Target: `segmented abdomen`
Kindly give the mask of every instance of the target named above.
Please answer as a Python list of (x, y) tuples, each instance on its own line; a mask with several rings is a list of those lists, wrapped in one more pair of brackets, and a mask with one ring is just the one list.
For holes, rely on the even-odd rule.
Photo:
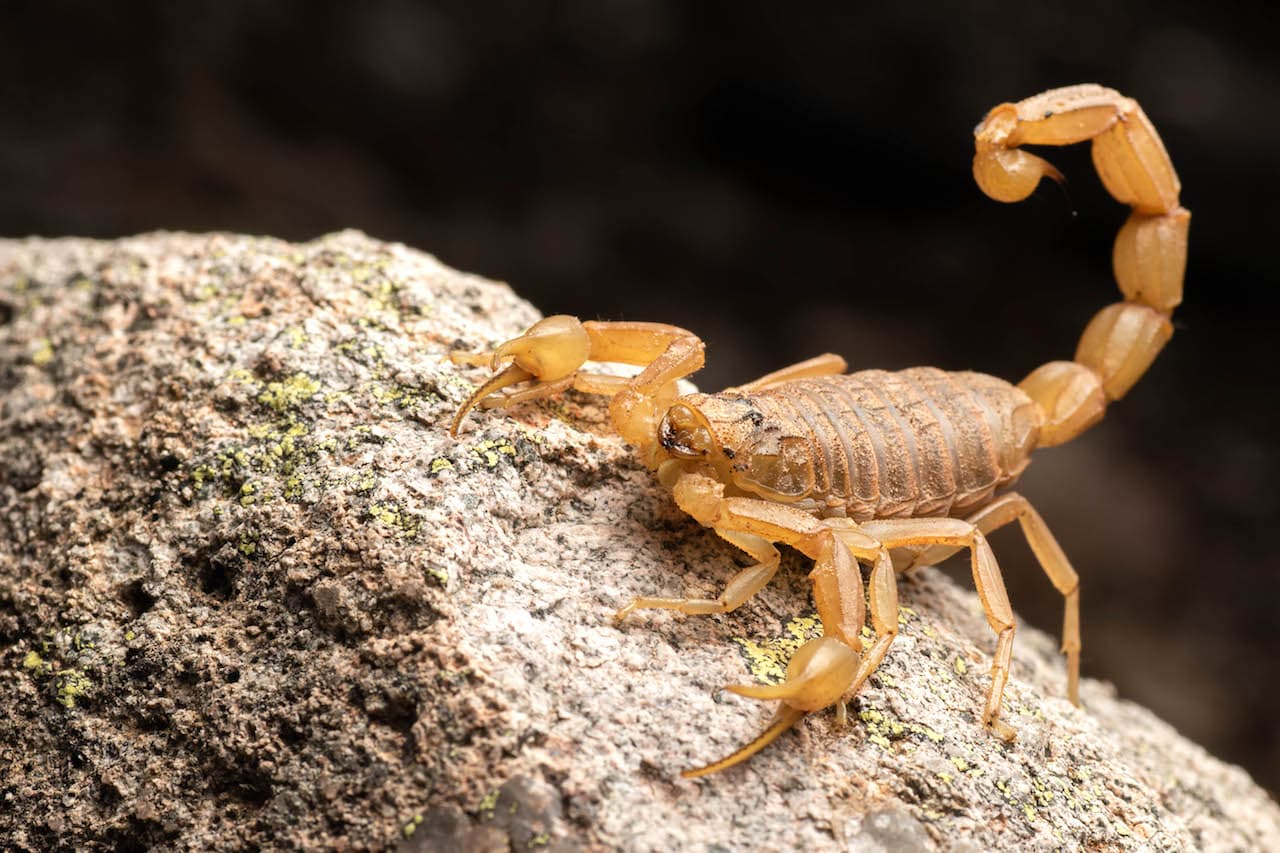
[(1013, 482), (1025, 467), (1039, 429), (1038, 410), (1025, 394), (1005, 381), (979, 373), (942, 371), (934, 368), (916, 368), (895, 372), (875, 370), (789, 382), (751, 394), (766, 415), (790, 423), (797, 433), (808, 438), (815, 467), (815, 499), (830, 504), (842, 502), (848, 516), (855, 519), (963, 515), (988, 501), (995, 491)]

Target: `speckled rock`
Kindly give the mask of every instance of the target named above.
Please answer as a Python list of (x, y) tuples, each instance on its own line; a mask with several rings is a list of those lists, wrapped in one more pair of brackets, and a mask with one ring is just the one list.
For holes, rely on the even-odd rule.
[(842, 729), (828, 712), (814, 715), (744, 766), (697, 781), (680, 780), (678, 770), (721, 756), (757, 733), (772, 710), (721, 690), (725, 683), (775, 678), (788, 653), (816, 629), (802, 559), (791, 554), (777, 580), (752, 603), (723, 618), (647, 613), (616, 628), (607, 617), (634, 594), (715, 594), (741, 558), (682, 514), (605, 427), (599, 406), (583, 395), (473, 417), (458, 441), (447, 437), (448, 418), (484, 372), (446, 363), (450, 347), (484, 348), (521, 330), (538, 316), (506, 287), (452, 271), (426, 255), (347, 232), (302, 245), (246, 237), (155, 234), (122, 241), (0, 241), (0, 848), (19, 850), (451, 849), (1236, 850), (1280, 849), (1280, 809), (1239, 769), (1223, 765), (1103, 684), (1085, 680), (1081, 710), (1062, 699), (1063, 665), (1050, 638), (1025, 626), (1019, 633), (1005, 707), (1021, 737), (1010, 746), (988, 737), (977, 723), (993, 641), (974, 595), (931, 569), (902, 580), (902, 635)]

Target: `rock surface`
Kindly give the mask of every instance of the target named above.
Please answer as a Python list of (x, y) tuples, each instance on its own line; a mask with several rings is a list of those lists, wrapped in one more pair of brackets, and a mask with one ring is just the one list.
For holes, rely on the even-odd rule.
[(802, 560), (791, 554), (779, 578), (753, 602), (724, 618), (648, 613), (615, 628), (607, 617), (634, 594), (717, 594), (739, 556), (684, 516), (604, 426), (599, 406), (582, 396), (473, 417), (458, 441), (445, 432), (451, 414), (484, 372), (449, 366), (448, 349), (486, 347), (519, 331), (538, 316), (505, 287), (449, 270), (424, 254), (347, 232), (302, 245), (246, 237), (155, 234), (122, 241), (0, 241), (0, 847), (17, 850), (445, 849), (1242, 850), (1280, 849), (1280, 810), (1241, 770), (1222, 764), (1104, 685), (1085, 680), (1082, 711), (1062, 699), (1063, 667), (1052, 639), (1026, 626), (1019, 633), (1005, 707), (1021, 737), (1011, 746), (988, 737), (977, 723), (993, 641), (974, 595), (931, 569), (902, 580), (903, 633), (844, 728), (818, 713), (741, 768), (688, 782), (677, 771), (723, 755), (760, 731), (771, 709), (720, 690), (726, 683), (775, 678), (788, 653), (815, 627)]

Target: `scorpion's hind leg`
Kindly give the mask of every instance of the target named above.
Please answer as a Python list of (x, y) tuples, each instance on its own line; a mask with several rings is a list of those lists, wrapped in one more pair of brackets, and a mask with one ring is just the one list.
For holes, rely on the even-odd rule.
[(799, 379), (843, 374), (849, 368), (845, 359), (835, 354), (826, 353), (767, 374), (737, 388), (725, 389), (729, 391), (755, 392), (772, 386)]
[[(1064, 599), (1062, 651), (1067, 657), (1067, 695), (1072, 704), (1079, 705), (1079, 680), (1081, 647), (1079, 600), (1079, 577), (1054, 536), (1039, 514), (1022, 495), (1010, 491), (966, 519), (986, 535), (1016, 520), (1043, 571)], [(956, 547), (933, 546), (919, 554), (915, 565), (936, 564), (960, 550)]]
[(983, 715), (983, 722), (994, 734), (1009, 742), (1016, 739), (1016, 731), (1000, 719), (1003, 692), (1008, 678), (1016, 623), (999, 567), (983, 534), (974, 524), (956, 519), (924, 518), (867, 521), (862, 524), (862, 531), (880, 541), (885, 548), (938, 545), (970, 549), (974, 582), (990, 627), (998, 635), (991, 672), (992, 681)]

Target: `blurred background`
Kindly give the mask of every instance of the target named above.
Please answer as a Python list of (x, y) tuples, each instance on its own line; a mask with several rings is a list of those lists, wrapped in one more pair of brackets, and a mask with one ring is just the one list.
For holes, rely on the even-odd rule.
[[(104, 4), (11, 1), (0, 4), (0, 233), (113, 237), (152, 229), (231, 230), (302, 240), (349, 226), (423, 249), (459, 268), (507, 281), (546, 313), (676, 322), (706, 339), (710, 364), (695, 380), (713, 390), (830, 349), (859, 367), (936, 366), (987, 371), (1017, 381), (1042, 361), (1069, 356), (1090, 315), (1118, 297), (1110, 275), (1110, 242), (1126, 214), (1098, 185), (1086, 148), (1048, 154), (1068, 174), (1070, 199), (1050, 185), (1016, 208), (987, 201), (970, 182), (971, 129), (990, 106), (1063, 84), (1097, 80), (1139, 99), (1159, 129), (1180, 173), (1193, 219), (1186, 299), (1173, 341), (1138, 387), (1093, 432), (1038, 457), (1020, 487), (1040, 509), (1083, 576), (1084, 670), (1154, 710), (1219, 756), (1244, 764), (1264, 785), (1280, 790), (1280, 549), (1274, 294), (1280, 159), (1280, 82), (1274, 13), (1265, 3), (1110, 2), (887, 4), (741, 2), (729, 5), (661, 0), (470, 2), (199, 2)], [(1062, 606), (1015, 530), (993, 537), (1016, 607), (1027, 620), (1056, 634)]]

